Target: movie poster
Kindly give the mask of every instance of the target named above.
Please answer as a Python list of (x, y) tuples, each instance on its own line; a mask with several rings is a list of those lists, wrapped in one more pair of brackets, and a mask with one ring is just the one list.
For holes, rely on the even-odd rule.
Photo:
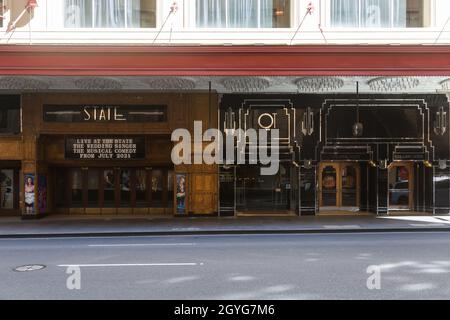
[(35, 200), (35, 175), (33, 174), (25, 174), (24, 180), (25, 184), (25, 213), (28, 214), (34, 214), (35, 212), (34, 208)]
[(176, 214), (186, 214), (186, 202), (185, 204), (186, 196), (186, 175), (184, 174), (176, 174)]
[(46, 213), (47, 207), (47, 180), (45, 175), (39, 175), (38, 180), (38, 201), (39, 213)]

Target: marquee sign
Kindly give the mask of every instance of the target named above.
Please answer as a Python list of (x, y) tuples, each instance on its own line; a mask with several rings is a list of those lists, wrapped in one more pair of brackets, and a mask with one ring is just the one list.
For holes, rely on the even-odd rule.
[(107, 137), (89, 136), (91, 137), (70, 137), (65, 139), (65, 158), (75, 160), (120, 160), (143, 159), (145, 158), (145, 137), (110, 137), (112, 136)]

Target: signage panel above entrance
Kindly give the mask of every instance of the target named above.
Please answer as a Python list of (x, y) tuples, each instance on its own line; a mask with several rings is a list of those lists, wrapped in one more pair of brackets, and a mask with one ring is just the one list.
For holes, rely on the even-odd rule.
[(65, 139), (65, 158), (75, 160), (118, 160), (145, 159), (145, 137), (107, 136), (102, 137), (94, 136), (90, 136), (86, 137), (69, 137)]
[(75, 122), (79, 123), (88, 122), (93, 122), (97, 123), (106, 122), (130, 122), (134, 123), (155, 122), (167, 122), (167, 106), (161, 105), (44, 105), (43, 110), (43, 117), (45, 122), (56, 122), (71, 123)]

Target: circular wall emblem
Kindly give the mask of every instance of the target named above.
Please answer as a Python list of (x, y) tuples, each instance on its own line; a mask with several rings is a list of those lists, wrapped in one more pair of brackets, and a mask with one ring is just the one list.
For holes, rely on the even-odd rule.
[(261, 114), (258, 118), (258, 124), (261, 128), (266, 129), (270, 129), (273, 127), (274, 123), (274, 116), (268, 113), (263, 113), (265, 114)]
[(32, 264), (34, 265), (26, 265), (17, 267), (13, 269), (14, 271), (19, 272), (28, 272), (41, 270), (47, 267), (44, 265), (36, 264)]

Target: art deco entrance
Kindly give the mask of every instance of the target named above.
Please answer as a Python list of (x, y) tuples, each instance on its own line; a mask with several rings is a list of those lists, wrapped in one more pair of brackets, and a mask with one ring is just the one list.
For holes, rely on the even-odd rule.
[(236, 172), (236, 208), (239, 213), (261, 214), (294, 214), (297, 201), (295, 197), (297, 187), (295, 179), (294, 169), (291, 165), (280, 163), (279, 172), (275, 175), (260, 175), (260, 167), (256, 165), (250, 165), (238, 166)]
[(360, 167), (358, 163), (348, 162), (331, 162), (329, 163), (321, 163), (319, 167), (319, 175), (318, 179), (319, 183), (319, 203), (320, 211), (331, 211), (335, 210), (350, 211), (355, 211), (359, 210), (360, 184)]

